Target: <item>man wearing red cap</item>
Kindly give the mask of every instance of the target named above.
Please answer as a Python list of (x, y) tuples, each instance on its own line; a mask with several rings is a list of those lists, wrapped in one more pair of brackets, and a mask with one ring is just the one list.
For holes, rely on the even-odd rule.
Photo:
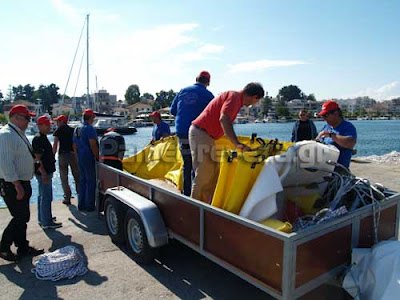
[(252, 149), (241, 143), (240, 143), (233, 128), (233, 123), (240, 109), (243, 105), (248, 106), (255, 104), (263, 97), (265, 93), (261, 84), (252, 82), (246, 85), (242, 91), (228, 91), (223, 93), (211, 101), (200, 115), (193, 121), (189, 131), (189, 141), (192, 154), (192, 162), (195, 172), (195, 176), (192, 187), (191, 197), (209, 203), (211, 202), (214, 192), (218, 177), (219, 167), (216, 154), (215, 141), (225, 135), (237, 149), (248, 151)]
[(17, 253), (19, 257), (27, 255), (35, 256), (44, 253), (43, 249), (36, 249), (30, 246), (26, 238), (27, 223), (29, 222), (30, 216), (29, 200), (31, 196), (32, 192), (30, 181), (33, 177), (34, 171), (34, 156), (32, 147), (25, 135), (25, 131), (31, 118), (36, 115), (29, 111), (25, 105), (14, 105), (10, 111), (9, 116), (10, 122), (0, 130), (0, 193), (4, 200), (12, 217), (2, 236), (0, 244), (0, 257), (11, 262), (17, 260), (17, 256), (12, 252), (10, 247), (14, 243), (17, 248)]
[(152, 138), (151, 142), (154, 142), (166, 137), (170, 136), (171, 133), (169, 125), (161, 119), (161, 114), (157, 111), (155, 111), (149, 115), (155, 125), (154, 125), (152, 133)]
[(40, 132), (35, 135), (32, 141), (33, 150), (35, 155), (36, 161), (40, 164), (38, 169), (36, 170), (35, 175), (38, 182), (38, 189), (39, 193), (38, 200), (38, 221), (40, 226), (44, 229), (52, 229), (61, 227), (62, 223), (57, 223), (53, 221), (51, 206), (53, 198), (52, 183), (52, 178), (55, 171), (55, 158), (53, 153), (51, 144), (46, 135), (50, 133), (51, 127), (51, 123), (50, 118), (45, 115), (38, 118), (37, 124)]
[(95, 207), (95, 191), (96, 177), (95, 164), (99, 159), (99, 150), (96, 130), (92, 126), (95, 116), (95, 115), (92, 109), (86, 109), (83, 113), (83, 119), (84, 123), (82, 128), (76, 128), (74, 135), (74, 151), (76, 151), (78, 155), (78, 159), (80, 176), (80, 182), (78, 198), (78, 210), (94, 211)]
[(176, 116), (175, 123), (176, 133), (179, 139), (180, 150), (183, 160), (183, 193), (189, 197), (191, 193), (192, 169), (192, 157), (188, 138), (189, 128), (192, 121), (196, 119), (214, 97), (212, 93), (206, 89), (210, 83), (210, 73), (207, 71), (201, 71), (196, 78), (196, 83), (181, 90), (176, 96), (171, 104), (170, 111), (172, 115)]
[[(73, 150), (72, 143), (73, 145), (73, 131), (75, 130), (68, 125), (68, 119), (65, 115), (61, 115), (54, 119), (57, 123), (57, 129), (54, 133), (53, 153), (56, 154), (57, 150), (58, 149), (58, 161), (60, 177), (64, 194), (64, 198), (63, 203), (69, 206), (71, 199), (72, 195), (68, 180), (68, 167), (70, 167), (74, 178), (76, 191), (78, 194), (79, 190), (79, 173), (78, 162), (77, 157)], [(59, 150), (58, 145), (60, 145)]]
[(343, 119), (342, 113), (338, 103), (332, 100), (324, 102), (322, 109), (319, 114), (325, 120), (327, 124), (323, 127), (322, 131), (318, 135), (316, 139), (326, 144), (330, 144), (335, 146), (339, 149), (340, 153), (338, 160), (338, 163), (349, 169), (352, 154), (352, 150), (356, 143), (357, 138), (357, 134), (356, 129), (353, 124)]

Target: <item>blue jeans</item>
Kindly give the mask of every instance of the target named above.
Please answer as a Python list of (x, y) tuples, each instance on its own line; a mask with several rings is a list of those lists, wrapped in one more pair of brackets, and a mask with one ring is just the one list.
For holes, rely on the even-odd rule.
[(80, 178), (78, 200), (78, 209), (83, 210), (93, 211), (95, 208), (95, 192), (96, 182), (95, 165), (95, 161), (93, 157), (79, 157), (79, 168)]
[(194, 176), (192, 166), (192, 160), (191, 151), (188, 139), (187, 137), (179, 137), (179, 146), (183, 161), (183, 194), (190, 197), (192, 185), (192, 179)]
[(40, 224), (44, 225), (48, 225), (52, 224), (52, 216), (51, 205), (53, 197), (52, 185), (52, 181), (53, 173), (48, 173), (49, 182), (47, 183), (43, 183), (42, 178), (43, 177), (39, 175), (35, 175), (38, 182), (39, 191), (38, 200), (38, 220)]

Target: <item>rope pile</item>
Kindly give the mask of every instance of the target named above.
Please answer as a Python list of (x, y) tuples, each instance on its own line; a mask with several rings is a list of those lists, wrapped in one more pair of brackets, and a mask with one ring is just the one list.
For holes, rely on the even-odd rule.
[(66, 278), (71, 279), (76, 276), (81, 276), (85, 274), (88, 270), (86, 267), (82, 256), (77, 248), (73, 246), (66, 246), (55, 251), (41, 255), (38, 260), (34, 264), (35, 268), (30, 271), (35, 274), (38, 279), (42, 280), (46, 280), (57, 281)]

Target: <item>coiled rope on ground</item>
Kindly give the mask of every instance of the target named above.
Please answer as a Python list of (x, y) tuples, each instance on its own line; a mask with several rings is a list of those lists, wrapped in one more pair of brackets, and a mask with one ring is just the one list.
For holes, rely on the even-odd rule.
[(38, 260), (33, 263), (35, 267), (31, 271), (35, 274), (38, 279), (43, 280), (57, 281), (66, 278), (71, 279), (76, 276), (81, 276), (85, 274), (88, 270), (85, 265), (85, 263), (82, 256), (77, 248), (73, 246), (66, 246), (50, 253), (46, 253), (40, 256)]

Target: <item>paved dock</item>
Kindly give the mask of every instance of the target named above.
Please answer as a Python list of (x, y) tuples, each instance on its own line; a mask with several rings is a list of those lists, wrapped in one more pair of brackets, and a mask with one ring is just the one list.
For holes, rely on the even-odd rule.
[[(89, 272), (84, 276), (57, 282), (40, 281), (31, 273), (32, 259), (26, 258), (17, 263), (11, 263), (0, 259), (0, 284), (1, 288), (0, 299), (105, 299), (109, 300), (118, 299), (273, 299), (266, 294), (178, 242), (174, 242), (164, 248), (159, 258), (151, 265), (145, 266), (137, 264), (129, 255), (123, 246), (119, 247), (112, 243), (106, 232), (103, 215), (98, 219), (95, 213), (86, 213), (76, 210), (76, 199), (69, 208), (58, 201), (53, 203), (53, 215), (65, 226), (56, 230), (42, 230), (37, 223), (36, 205), (31, 205), (31, 219), (28, 225), (28, 238), (32, 245), (43, 248), (47, 251), (52, 251), (67, 245), (74, 245), (80, 250), (88, 264)], [(400, 190), (400, 165), (379, 165), (375, 163), (352, 162), (351, 170), (358, 176), (366, 177), (375, 182), (379, 182), (394, 190)], [(351, 299), (345, 292), (338, 287), (330, 285), (325, 285), (301, 299)], [(10, 218), (7, 209), (0, 209), (0, 231), (3, 231)], [(34, 179), (33, 184), (37, 184)]]

